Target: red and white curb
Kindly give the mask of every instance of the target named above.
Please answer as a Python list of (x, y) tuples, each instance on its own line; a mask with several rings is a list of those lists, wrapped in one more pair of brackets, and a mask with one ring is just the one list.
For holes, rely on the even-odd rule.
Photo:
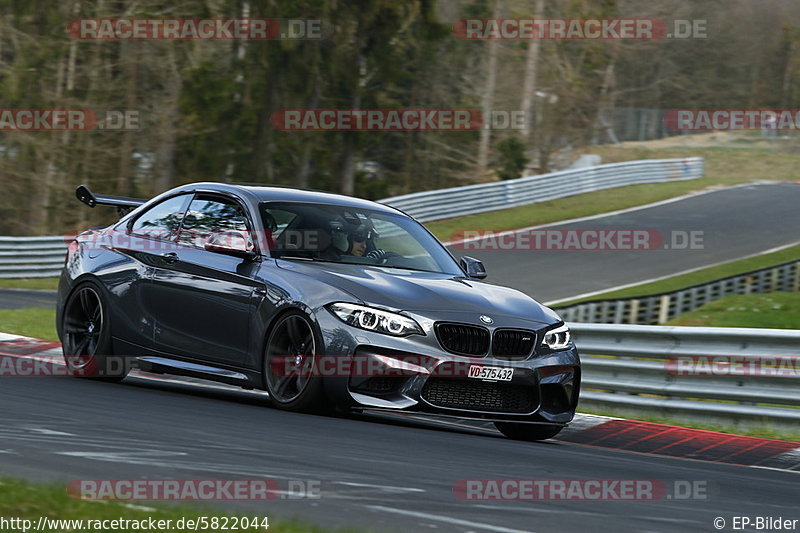
[[(786, 470), (800, 473), (800, 443), (787, 441), (745, 436), (641, 421), (582, 414), (578, 414), (570, 425), (561, 432), (554, 440), (568, 443), (656, 455), (773, 469)], [(0, 333), (0, 377), (16, 374), (7, 370), (19, 369), (18, 360), (34, 361), (61, 369), (65, 366), (62, 356), (60, 343)], [(231, 391), (242, 391), (237, 387), (180, 377), (167, 377), (133, 370), (130, 375), (138, 378)], [(436, 424), (465, 429), (495, 432), (490, 423), (464, 421), (457, 419), (436, 418)], [(384, 413), (384, 415), (422, 423), (431, 422), (431, 418), (411, 413)], [(68, 375), (64, 370), (58, 372), (54, 371), (49, 374), (45, 371), (40, 375)], [(265, 396), (264, 392), (248, 391), (254, 394)]]
[(739, 465), (800, 471), (800, 443), (795, 442), (738, 435), (634, 420), (616, 419), (593, 420), (586, 424), (579, 420), (592, 415), (578, 415), (575, 426), (571, 426), (556, 437), (560, 441), (592, 446), (649, 454)]

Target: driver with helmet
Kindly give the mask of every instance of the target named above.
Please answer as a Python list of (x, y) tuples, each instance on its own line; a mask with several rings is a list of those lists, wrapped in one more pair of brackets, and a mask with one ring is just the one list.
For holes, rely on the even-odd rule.
[(375, 236), (375, 231), (368, 225), (364, 223), (354, 224), (335, 220), (330, 222), (331, 242), (331, 247), (333, 252), (339, 255), (347, 255), (361, 257), (365, 256), (382, 261), (385, 257), (387, 253), (382, 250), (376, 249), (373, 240)]

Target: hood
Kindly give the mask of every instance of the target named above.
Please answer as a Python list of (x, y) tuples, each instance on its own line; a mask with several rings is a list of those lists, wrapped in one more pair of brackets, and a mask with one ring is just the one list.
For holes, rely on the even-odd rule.
[(432, 312), (453, 311), (514, 317), (549, 325), (560, 320), (557, 314), (520, 291), (484, 282), (459, 278), (446, 274), (383, 268), (379, 266), (369, 266), (334, 263), (276, 260), (277, 265), (281, 268), (309, 276), (323, 283), (336, 287), (353, 295), (364, 303), (398, 310), (415, 311), (423, 313)]

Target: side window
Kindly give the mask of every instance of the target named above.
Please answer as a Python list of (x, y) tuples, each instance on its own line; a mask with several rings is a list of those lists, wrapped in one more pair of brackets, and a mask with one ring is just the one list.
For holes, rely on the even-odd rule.
[(166, 200), (154, 206), (135, 219), (131, 227), (131, 233), (136, 235), (159, 240), (174, 240), (177, 233), (192, 194), (183, 194)]
[(243, 232), (251, 239), (248, 229), (247, 218), (241, 207), (236, 203), (225, 198), (199, 196), (192, 201), (184, 218), (178, 241), (182, 244), (202, 248), (213, 233), (233, 230)]
[[(271, 218), (273, 228), (272, 229), (275, 238), (278, 238), (291, 222), (297, 218), (297, 214), (287, 211), (279, 209), (264, 209), (263, 211), (265, 218)], [(270, 224), (265, 222), (265, 226), (270, 230)]]
[[(279, 253), (287, 248), (287, 233), (286, 231), (289, 226), (295, 227), (301, 220), (297, 214), (293, 212), (275, 208), (266, 208), (264, 204), (261, 204), (261, 211), (264, 224), (266, 241), (271, 253)], [(295, 239), (289, 247), (296, 247), (298, 244)], [(288, 233), (293, 233), (296, 238), (301, 233), (290, 231)]]

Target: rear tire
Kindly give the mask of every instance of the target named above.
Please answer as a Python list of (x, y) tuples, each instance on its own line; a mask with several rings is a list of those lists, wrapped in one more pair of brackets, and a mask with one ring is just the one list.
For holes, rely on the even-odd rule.
[(128, 372), (127, 365), (111, 365), (117, 361), (111, 359), (114, 354), (112, 349), (110, 317), (102, 289), (94, 282), (87, 281), (79, 284), (67, 298), (62, 316), (61, 328), (62, 338), (62, 352), (68, 369), (73, 376), (86, 377), (104, 381), (117, 382), (125, 378)]
[(321, 346), (310, 320), (304, 313), (297, 311), (289, 311), (277, 319), (267, 338), (264, 355), (264, 382), (272, 402), (277, 408), (290, 411), (313, 412), (326, 412), (329, 406), (323, 388), (322, 378), (315, 375), (319, 346)]
[(508, 438), (516, 440), (527, 441), (537, 441), (549, 439), (557, 435), (563, 428), (562, 426), (531, 424), (514, 423), (506, 422), (494, 422), (495, 427)]

